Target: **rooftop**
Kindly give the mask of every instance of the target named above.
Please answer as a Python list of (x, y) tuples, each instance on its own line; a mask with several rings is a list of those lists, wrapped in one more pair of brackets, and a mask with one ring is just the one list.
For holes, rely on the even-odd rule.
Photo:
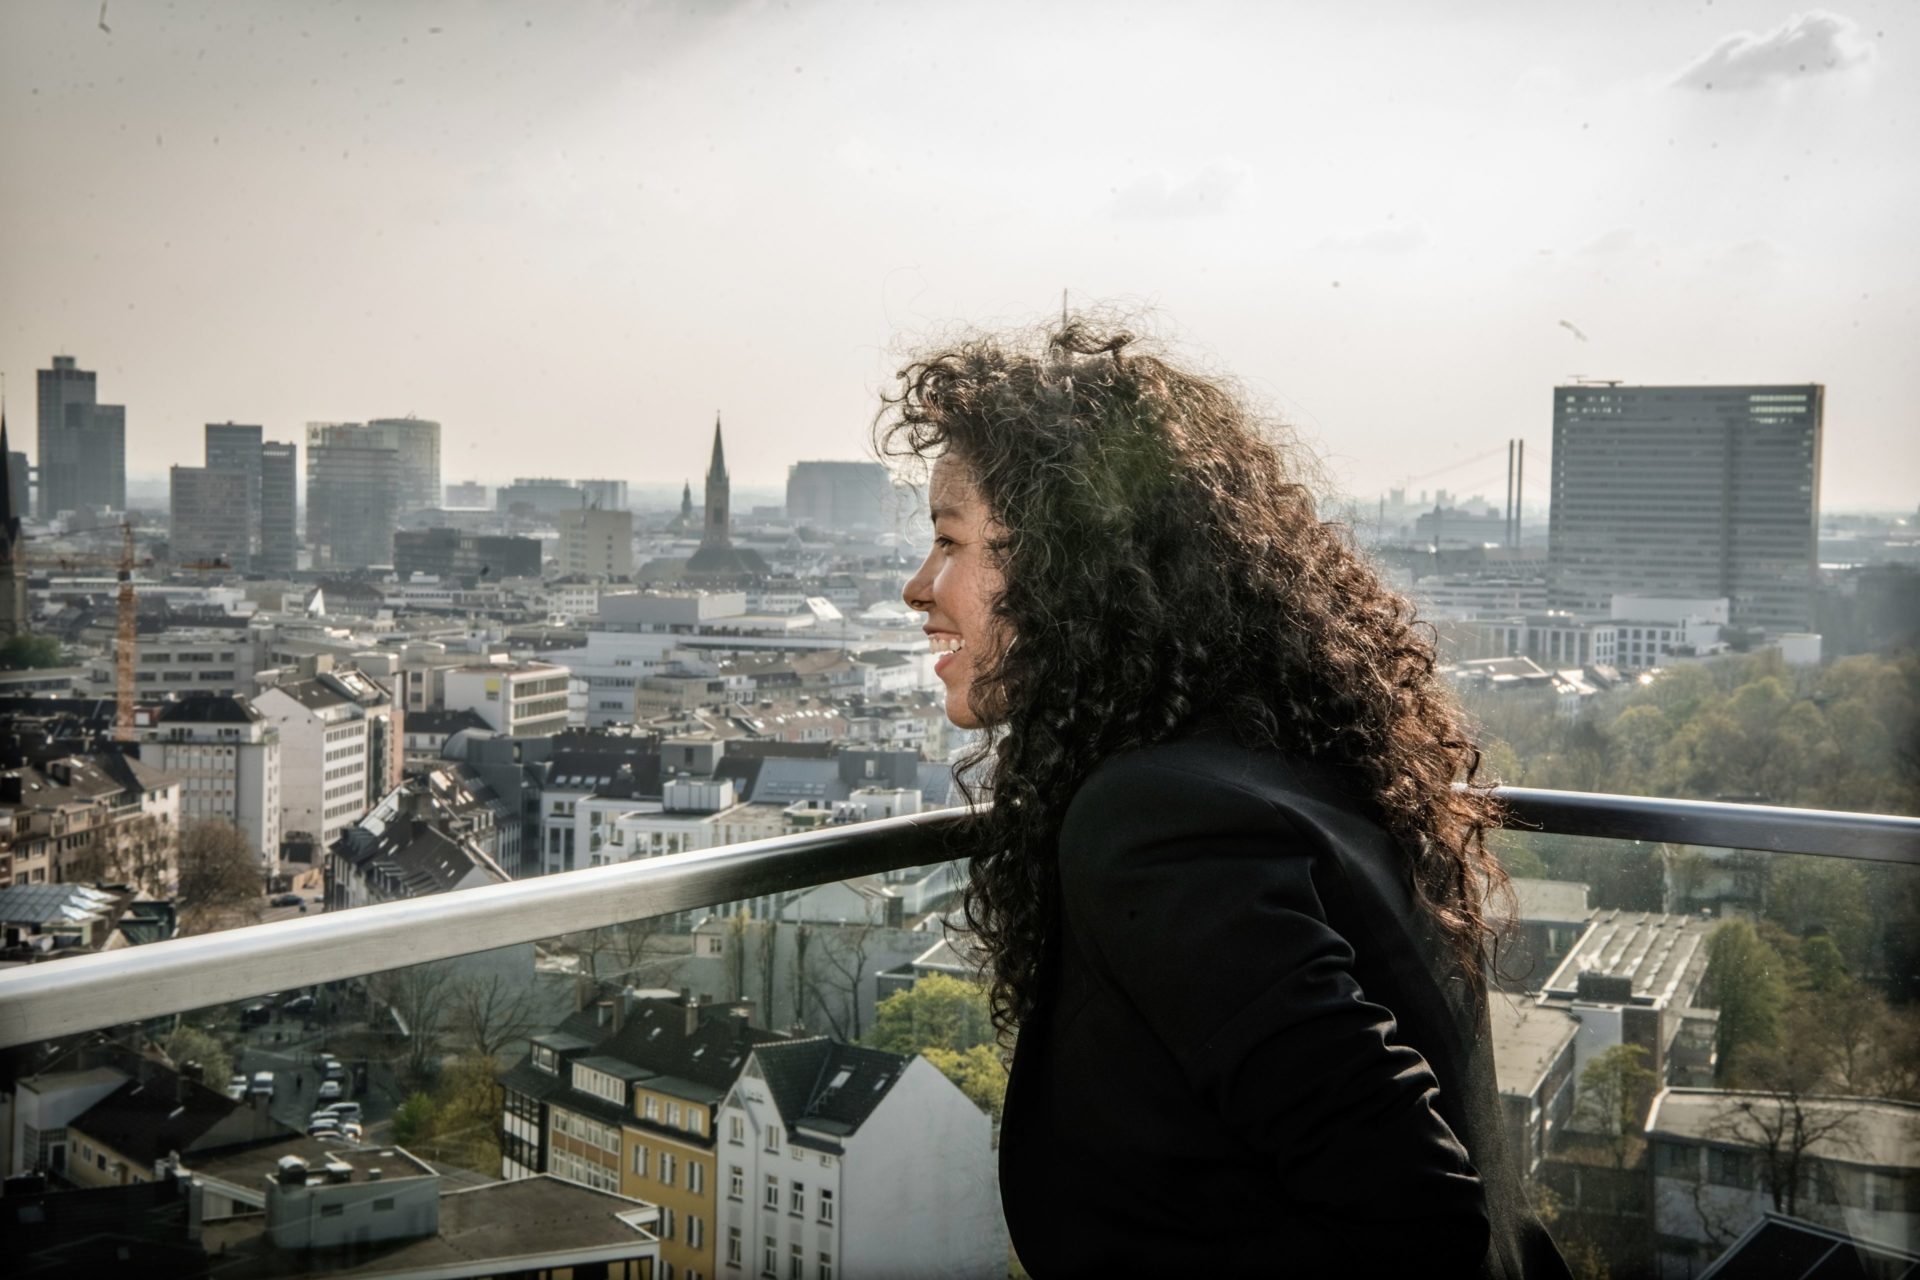
[(439, 1230), (432, 1236), (364, 1244), (349, 1250), (283, 1251), (266, 1242), (262, 1215), (206, 1223), (201, 1241), (212, 1261), (208, 1274), (216, 1280), (248, 1280), (293, 1276), (469, 1275), (489, 1273), (482, 1264), (498, 1260), (494, 1273), (514, 1274), (608, 1261), (604, 1251), (633, 1245), (632, 1257), (642, 1256), (657, 1239), (647, 1230), (657, 1221), (658, 1211), (645, 1203), (544, 1175), (445, 1192), (439, 1199)]
[(1873, 1098), (1838, 1096), (1802, 1096), (1792, 1101), (1771, 1093), (1699, 1088), (1666, 1088), (1655, 1098), (1645, 1128), (1650, 1139), (1678, 1138), (1729, 1146), (1759, 1146), (1763, 1125), (1777, 1130), (1784, 1109), (1799, 1108), (1807, 1131), (1816, 1134), (1805, 1150), (1818, 1158), (1853, 1165), (1905, 1170), (1920, 1169), (1920, 1104)]
[(1501, 1093), (1522, 1096), (1532, 1095), (1553, 1063), (1579, 1032), (1579, 1022), (1566, 1009), (1539, 1005), (1528, 999), (1515, 999), (1502, 992), (1490, 991), (1488, 1000), (1497, 1088)]
[[(1631, 1003), (1661, 1005), (1680, 997), (1689, 1000), (1705, 971), (1707, 937), (1715, 922), (1698, 916), (1612, 910), (1594, 913), (1592, 925), (1543, 986), (1544, 997), (1571, 999), (1581, 995), (1581, 975), (1601, 975), (1630, 983)], [(1608, 997), (1607, 1003), (1628, 1003), (1625, 992), (1618, 998)]]

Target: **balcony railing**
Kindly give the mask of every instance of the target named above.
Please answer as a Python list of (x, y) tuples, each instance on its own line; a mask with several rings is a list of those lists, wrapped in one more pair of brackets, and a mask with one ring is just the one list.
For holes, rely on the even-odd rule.
[[(641, 860), (468, 890), (265, 924), (0, 972), (0, 1048), (389, 970), (726, 902), (740, 901), (879, 872), (949, 860), (964, 853), (951, 837), (960, 811), (940, 811)], [(1570, 836), (1645, 841), (1920, 865), (1920, 818), (1610, 795), (1507, 788), (1500, 790), (1516, 829)]]

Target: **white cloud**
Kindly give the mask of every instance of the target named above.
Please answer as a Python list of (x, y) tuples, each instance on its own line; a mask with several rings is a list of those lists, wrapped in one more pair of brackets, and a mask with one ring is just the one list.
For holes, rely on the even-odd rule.
[(1182, 218), (1213, 215), (1223, 212), (1235, 199), (1247, 176), (1247, 167), (1232, 159), (1217, 159), (1209, 162), (1193, 175), (1177, 180), (1163, 173), (1146, 175), (1114, 191), (1113, 210), (1119, 216), (1149, 218)]
[(1330, 235), (1322, 241), (1322, 247), (1339, 251), (1390, 254), (1411, 252), (1424, 246), (1429, 238), (1425, 228), (1417, 222), (1400, 223), (1391, 221), (1386, 224), (1364, 229)]
[(1874, 52), (1852, 20), (1837, 14), (1817, 10), (1794, 15), (1778, 28), (1760, 35), (1744, 31), (1729, 35), (1683, 70), (1672, 82), (1677, 87), (1705, 90), (1741, 90), (1763, 88), (1799, 77), (1853, 69), (1870, 63)]

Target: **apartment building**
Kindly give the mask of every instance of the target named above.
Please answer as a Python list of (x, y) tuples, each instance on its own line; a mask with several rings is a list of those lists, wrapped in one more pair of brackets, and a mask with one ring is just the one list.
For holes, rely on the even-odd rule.
[(108, 883), (128, 885), (154, 898), (171, 898), (177, 889), (180, 783), (172, 775), (118, 752), (99, 752), (0, 769), (0, 844), (7, 846), (0, 860), (14, 884)]
[(721, 1190), (716, 1180), (716, 1110), (756, 1045), (777, 1043), (785, 1037), (750, 1026), (745, 1008), (708, 1004), (686, 994), (624, 993), (574, 1015), (553, 1032), (532, 1038), (528, 1057), (505, 1075), (503, 1178), (525, 1178), (541, 1172), (657, 1205), (662, 1274), (680, 1280), (712, 1280), (721, 1273), (714, 1229)]
[(180, 815), (182, 823), (215, 818), (231, 823), (243, 832), (266, 874), (277, 873), (281, 838), (281, 749), (279, 732), (247, 699), (234, 695), (200, 693), (138, 709), (135, 728), (143, 745), (141, 759), (178, 777), (181, 790)]
[(385, 689), (361, 671), (346, 669), (322, 671), (308, 678), (285, 681), (267, 689), (254, 699), (254, 706), (279, 733), (281, 745), (282, 832), (311, 834), (324, 849), (400, 780), (403, 754), (397, 731), (402, 723)]
[(987, 1116), (928, 1061), (816, 1038), (756, 1046), (718, 1112), (719, 1215), (718, 1276), (776, 1276), (807, 1280), (873, 1276), (1004, 1276), (1007, 1255)]

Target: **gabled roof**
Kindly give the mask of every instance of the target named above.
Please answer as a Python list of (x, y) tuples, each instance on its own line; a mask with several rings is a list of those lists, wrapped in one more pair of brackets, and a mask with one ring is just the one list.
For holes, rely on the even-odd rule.
[(698, 1011), (698, 1026), (692, 1035), (686, 1034), (686, 1007), (676, 1000), (644, 999), (637, 1001), (620, 1031), (601, 1044), (596, 1052), (634, 1064), (652, 1074), (647, 1086), (701, 1101), (717, 1101), (734, 1082), (753, 1048), (786, 1040), (782, 1033), (753, 1028), (722, 1005), (705, 1006)]
[(790, 1128), (804, 1127), (841, 1137), (854, 1133), (892, 1089), (911, 1060), (901, 1055), (818, 1038), (756, 1047), (754, 1054), (778, 1111)]
[(71, 1121), (69, 1126), (147, 1168), (170, 1152), (190, 1152), (211, 1130), (247, 1105), (195, 1081), (161, 1071), (148, 1081), (131, 1080)]

